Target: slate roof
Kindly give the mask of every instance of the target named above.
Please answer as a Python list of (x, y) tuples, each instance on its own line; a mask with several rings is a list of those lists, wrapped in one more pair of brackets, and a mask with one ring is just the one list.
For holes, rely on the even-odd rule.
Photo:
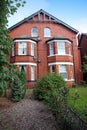
[(25, 36), (21, 36), (17, 38), (12, 39), (14, 40), (12, 41), (19, 40), (31, 40), (37, 43), (37, 40), (36, 40), (31, 37)]
[(54, 40), (67, 40), (71, 42), (73, 41), (68, 38), (61, 36), (56, 36), (54, 37), (53, 37), (47, 40), (46, 43), (51, 41)]
[[(42, 13), (47, 16), (49, 17), (49, 21), (53, 21), (54, 22), (62, 25), (74, 32), (77, 33), (78, 33), (78, 30), (77, 30), (64, 22), (60, 20), (52, 15), (48, 13), (42, 9), (40, 9), (40, 10), (26, 18), (16, 24), (9, 28), (10, 31), (15, 28), (28, 21), (32, 21), (31, 20), (33, 17)], [(45, 21), (45, 20), (44, 19), (44, 21)]]

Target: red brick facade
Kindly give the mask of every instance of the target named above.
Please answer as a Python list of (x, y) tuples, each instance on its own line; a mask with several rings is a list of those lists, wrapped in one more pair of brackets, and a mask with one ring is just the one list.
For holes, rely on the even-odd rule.
[[(32, 15), (22, 21), (10, 28), (10, 35), (14, 40), (14, 53), (11, 57), (11, 62), (18, 66), (18, 67), (23, 65), (24, 66), (26, 67), (27, 85), (27, 87), (34, 87), (36, 82), (38, 79), (40, 77), (50, 72), (50, 71), (55, 72), (62, 75), (65, 79), (67, 81), (67, 85), (70, 86), (72, 86), (73, 82), (80, 83), (80, 82), (82, 79), (80, 51), (78, 48), (78, 44), (77, 37), (78, 31), (61, 21), (56, 18), (53, 16), (42, 10), (39, 11)], [(26, 54), (20, 54), (19, 49), (22, 50), (25, 45), (25, 48)], [(20, 48), (21, 44), (19, 43), (27, 43)], [(33, 33), (37, 36), (34, 37), (33, 38), (32, 34)], [(32, 43), (34, 47), (32, 51), (32, 45), (31, 46)], [(32, 32), (32, 28), (34, 28), (34, 32), (33, 32)], [(45, 28), (46, 30), (45, 34), (44, 35)], [(62, 51), (63, 49), (63, 53), (61, 53)], [(34, 54), (32, 54), (32, 52), (33, 51)]]

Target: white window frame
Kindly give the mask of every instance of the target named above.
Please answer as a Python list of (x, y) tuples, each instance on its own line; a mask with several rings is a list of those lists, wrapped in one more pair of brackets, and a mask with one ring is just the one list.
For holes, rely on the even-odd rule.
[(51, 29), (47, 27), (45, 28), (44, 29), (44, 37), (51, 37)]
[(12, 56), (14, 56), (15, 55), (14, 44), (13, 42), (12, 51)]
[[(26, 72), (26, 65), (19, 65), (19, 70), (22, 71)], [(22, 67), (23, 67), (23, 68)], [(22, 69), (23, 69), (23, 70)]]
[(64, 41), (58, 41), (57, 43), (58, 51), (58, 55), (66, 55), (66, 45)]
[[(27, 43), (25, 42), (19, 42), (18, 45), (18, 55), (26, 55), (27, 53)], [(24, 44), (24, 45), (23, 46), (23, 44)]]
[(51, 73), (55, 73), (55, 66), (53, 65), (50, 66), (50, 71)]
[(37, 27), (33, 27), (31, 31), (31, 36), (34, 37), (38, 37), (38, 28)]
[(35, 79), (35, 66), (31, 66), (31, 80), (34, 81)]
[(49, 44), (50, 52), (50, 56), (54, 55), (54, 44), (52, 43)]
[[(67, 69), (67, 65), (63, 64), (60, 64), (59, 67), (59, 74), (66, 80), (68, 80), (68, 74)], [(62, 65), (63, 66), (66, 68), (63, 70), (61, 70)], [(66, 74), (66, 77), (65, 77), (61, 74)]]
[(31, 43), (31, 55), (34, 56), (34, 43)]

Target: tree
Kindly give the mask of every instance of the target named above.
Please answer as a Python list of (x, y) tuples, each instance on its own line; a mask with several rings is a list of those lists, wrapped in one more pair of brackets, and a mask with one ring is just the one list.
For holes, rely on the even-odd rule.
[(25, 2), (25, 0), (0, 0), (0, 94), (2, 95), (4, 90), (7, 88), (9, 83), (13, 81), (14, 77), (15, 74), (13, 73), (17, 72), (13, 69), (16, 68), (11, 64), (9, 62), (9, 56), (11, 52), (12, 48), (12, 40), (9, 35), (8, 26), (8, 18), (9, 16), (14, 14), (20, 6), (24, 6)]

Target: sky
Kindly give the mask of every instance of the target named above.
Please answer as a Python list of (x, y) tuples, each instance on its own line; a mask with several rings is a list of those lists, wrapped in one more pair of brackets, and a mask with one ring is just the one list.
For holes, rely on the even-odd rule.
[(8, 26), (10, 27), (14, 25), (22, 20), (27, 17), (40, 10), (41, 9), (42, 9), (52, 15), (66, 23), (77, 30), (82, 33), (87, 33), (87, 0), (26, 0), (26, 3), (24, 7), (20, 7), (17, 12), (18, 13), (16, 13), (12, 16), (9, 17), (8, 20), (9, 21)]

